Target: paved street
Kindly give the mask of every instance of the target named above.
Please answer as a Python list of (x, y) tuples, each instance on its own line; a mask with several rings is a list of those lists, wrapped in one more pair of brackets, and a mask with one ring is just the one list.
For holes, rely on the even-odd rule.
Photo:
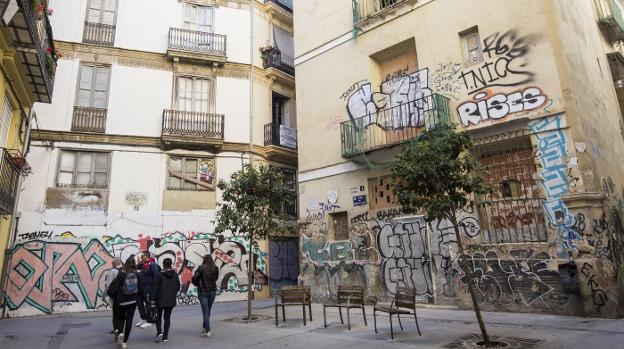
[[(423, 337), (418, 337), (413, 323), (404, 318), (405, 332), (398, 332), (394, 340), (390, 340), (388, 317), (377, 317), (380, 333), (374, 334), (371, 314), (368, 327), (363, 326), (361, 314), (355, 312), (352, 317), (353, 328), (349, 333), (346, 326), (340, 324), (336, 311), (328, 310), (328, 321), (331, 325), (327, 329), (323, 329), (322, 310), (320, 306), (314, 306), (313, 321), (304, 327), (295, 307), (288, 310), (286, 323), (275, 329), (273, 318), (248, 325), (227, 320), (245, 313), (245, 302), (217, 303), (214, 308), (213, 335), (209, 340), (199, 335), (201, 316), (198, 306), (177, 307), (174, 313), (169, 343), (159, 343), (159, 347), (184, 348), (209, 348), (213, 349), (230, 348), (362, 348), (444, 348), (455, 340), (478, 332), (473, 313), (466, 311), (431, 309), (419, 309), (420, 321)], [(614, 320), (530, 314), (484, 313), (492, 335), (517, 337), (544, 341), (533, 348), (553, 349), (560, 348), (602, 348), (609, 349), (624, 348), (624, 320)], [(6, 349), (21, 348), (115, 348), (112, 335), (108, 334), (110, 323), (108, 311), (13, 319), (0, 321), (0, 348)], [(152, 348), (156, 345), (152, 341), (156, 332), (153, 328), (144, 330), (133, 328), (128, 348)], [(255, 314), (272, 316), (273, 311), (271, 300), (256, 302)]]

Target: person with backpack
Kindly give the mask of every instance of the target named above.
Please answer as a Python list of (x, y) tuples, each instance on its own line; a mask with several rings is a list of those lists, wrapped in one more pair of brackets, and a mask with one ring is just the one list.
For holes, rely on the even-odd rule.
[(219, 275), (219, 271), (209, 253), (204, 256), (202, 265), (200, 265), (193, 276), (192, 282), (198, 288), (198, 296), (202, 311), (203, 322), (202, 327), (203, 327), (202, 336), (207, 337), (211, 337), (210, 318), (211, 309), (216, 297), (216, 292), (217, 288), (216, 285)]
[(107, 294), (116, 300), (118, 307), (116, 314), (116, 323), (114, 327), (118, 330), (123, 329), (123, 332), (115, 333), (118, 345), (123, 349), (127, 347), (127, 343), (132, 327), (132, 323), (137, 304), (143, 291), (141, 283), (139, 281), (139, 275), (136, 267), (136, 263), (133, 256), (126, 260), (123, 268), (118, 274), (109, 287)]
[(141, 320), (135, 325), (143, 329), (151, 327), (153, 325), (147, 322), (149, 307), (149, 301), (151, 288), (154, 278), (159, 272), (159, 267), (154, 258), (151, 258), (149, 252), (144, 252), (141, 256), (141, 262), (138, 269), (139, 271), (139, 278), (143, 291), (141, 298), (138, 304), (138, 307)]
[[(122, 262), (120, 258), (114, 258), (112, 262), (112, 269), (110, 269), (106, 275), (105, 280), (105, 289), (107, 290), (113, 281), (117, 276), (122, 267)], [(118, 306), (117, 301), (113, 297), (109, 297), (109, 301), (112, 311), (112, 320), (113, 330), (109, 333), (113, 334), (118, 329), (115, 327), (116, 323), (115, 319)]]
[[(172, 268), (172, 261), (169, 257), (163, 260), (163, 271), (155, 276), (150, 295), (150, 302), (157, 307), (158, 314), (156, 322), (157, 335), (154, 341), (157, 343), (161, 341), (167, 342), (169, 333), (170, 323), (170, 319), (173, 309), (177, 303), (177, 294), (180, 289), (180, 281), (177, 273)], [(164, 331), (162, 331), (162, 327), (163, 314), (164, 316)]]

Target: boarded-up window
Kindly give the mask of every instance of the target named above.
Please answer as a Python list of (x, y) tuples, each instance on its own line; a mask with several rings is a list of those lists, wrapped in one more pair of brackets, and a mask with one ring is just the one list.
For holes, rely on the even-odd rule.
[(338, 212), (331, 214), (331, 222), (333, 226), (334, 232), (335, 240), (349, 240), (349, 235), (348, 216), (347, 212)]
[(394, 193), (392, 189), (391, 182), (392, 178), (390, 175), (381, 177), (369, 179), (369, 189), (370, 201), (369, 206), (371, 210), (376, 210), (380, 209), (396, 207), (397, 205)]
[(530, 139), (527, 135), (503, 141), (482, 144), (475, 147), (475, 151), (480, 163), (480, 170), (485, 182), (492, 187), (493, 193), (477, 201), (487, 203), (479, 208), (479, 215), (481, 234), (485, 243), (516, 243), (546, 241), (546, 228), (544, 216), (542, 212), (540, 191), (536, 164)]
[(215, 172), (214, 159), (179, 157), (170, 157), (168, 165), (168, 190), (186, 190), (197, 191), (214, 190), (214, 184)]

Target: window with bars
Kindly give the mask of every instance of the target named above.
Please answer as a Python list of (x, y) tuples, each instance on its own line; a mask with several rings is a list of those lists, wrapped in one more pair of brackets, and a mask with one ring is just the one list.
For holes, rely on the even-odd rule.
[(57, 186), (62, 187), (69, 187), (106, 188), (108, 185), (110, 153), (102, 152), (93, 152), (65, 150), (61, 151), (57, 177)]
[(480, 38), (479, 33), (477, 27), (460, 34), (460, 36), (464, 50), (464, 58), (467, 66), (477, 64), (483, 62), (483, 55), (482, 51)]
[(211, 100), (212, 80), (204, 78), (183, 76), (177, 78), (177, 108), (182, 111), (208, 113), (211, 111)]
[(483, 243), (495, 244), (500, 243), (514, 243), (543, 242), (547, 240), (545, 217), (542, 208), (542, 198), (539, 185), (539, 176), (533, 148), (529, 136), (521, 136), (498, 142), (480, 144), (474, 147), (474, 151), (480, 165), (480, 172), (486, 184), (492, 187), (493, 192), (484, 197), (477, 198), (479, 214), (479, 221)]
[(334, 232), (334, 236), (336, 241), (341, 240), (349, 240), (349, 227), (348, 216), (347, 212), (338, 212), (330, 214), (331, 222)]
[(78, 86), (78, 93), (76, 106), (83, 107), (106, 109), (108, 104), (108, 90), (110, 71), (110, 66), (83, 63), (80, 67), (80, 74)]
[(215, 168), (215, 164), (214, 159), (182, 157), (172, 157), (169, 158), (168, 167), (168, 190), (175, 190), (202, 191), (214, 190)]

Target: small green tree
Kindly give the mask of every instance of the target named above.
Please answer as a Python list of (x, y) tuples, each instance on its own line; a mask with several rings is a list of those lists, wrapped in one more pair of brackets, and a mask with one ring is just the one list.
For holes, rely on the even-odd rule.
[(250, 258), (248, 262), (248, 275), (249, 279), (248, 294), (248, 321), (252, 321), (252, 289), (254, 256), (253, 249), (258, 240), (263, 240), (273, 235), (286, 232), (295, 228), (293, 217), (289, 216), (283, 206), (294, 203), (296, 199), (295, 184), (291, 181), (286, 180), (281, 171), (271, 166), (261, 165), (257, 167), (250, 165), (245, 165), (242, 170), (235, 172), (228, 181), (220, 180), (217, 185), (218, 189), (222, 191), (222, 202), (218, 203), (215, 221), (215, 233), (230, 231), (234, 234), (248, 239), (250, 244)]
[(393, 180), (393, 190), (398, 202), (405, 213), (413, 213), (426, 212), (426, 218), (427, 222), (446, 219), (451, 223), (454, 229), (460, 256), (460, 265), (466, 276), (468, 288), (485, 345), (494, 345), (490, 341), (480, 310), (474, 287), (474, 275), (468, 264), (463, 245), (457, 218), (457, 212), (469, 205), (473, 205), (471, 198), (475, 195), (485, 195), (491, 190), (484, 185), (482, 178), (474, 174), (475, 162), (469, 151), (472, 146), (469, 136), (464, 132), (457, 132), (454, 124), (443, 124), (424, 132), (412, 142), (402, 150), (392, 168)]

